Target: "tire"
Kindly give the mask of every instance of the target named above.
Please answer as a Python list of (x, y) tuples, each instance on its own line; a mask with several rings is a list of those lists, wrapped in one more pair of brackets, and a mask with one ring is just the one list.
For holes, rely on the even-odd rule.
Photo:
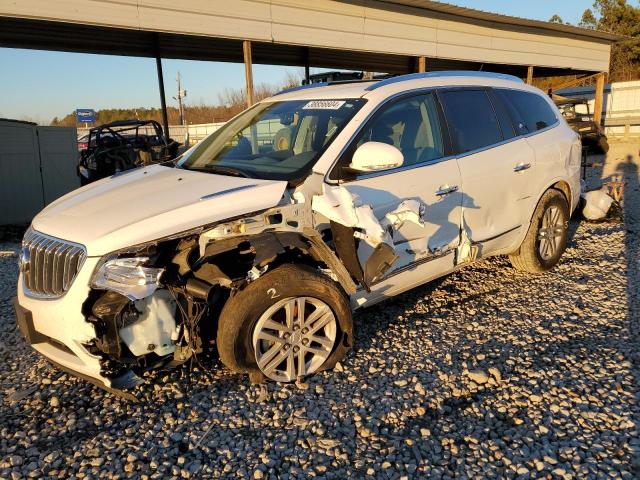
[(293, 148), (291, 144), (291, 137), (292, 133), (291, 128), (284, 127), (286, 128), (279, 129), (274, 138), (274, 150), (281, 151), (291, 150)]
[[(332, 368), (348, 351), (352, 344), (353, 327), (349, 302), (346, 295), (333, 280), (304, 265), (285, 264), (263, 275), (230, 297), (223, 308), (220, 316), (216, 342), (220, 358), (223, 364), (233, 371), (249, 373), (253, 381), (263, 381), (267, 378), (274, 381), (291, 382), (302, 376)], [(296, 305), (305, 305), (302, 309), (310, 323), (301, 322), (297, 315), (300, 308)], [(294, 359), (294, 371), (289, 370), (289, 357)], [(270, 329), (274, 323), (286, 326), (277, 330)], [(323, 322), (329, 322), (314, 334), (314, 329)], [(286, 320), (287, 312), (291, 312), (293, 325)], [(277, 352), (271, 361), (269, 356), (272, 348)], [(280, 364), (274, 365), (282, 355), (286, 355)], [(321, 317), (313, 321), (314, 312)], [(257, 361), (260, 356), (262, 370)], [(321, 339), (323, 343), (316, 343), (316, 339)], [(277, 341), (271, 341), (276, 336)]]
[[(528, 231), (518, 250), (508, 256), (515, 269), (532, 273), (541, 273), (549, 270), (556, 265), (566, 248), (568, 223), (569, 219), (569, 208), (568, 203), (563, 193), (554, 189), (548, 189), (541, 198), (532, 217)], [(550, 232), (554, 237), (548, 241)]]

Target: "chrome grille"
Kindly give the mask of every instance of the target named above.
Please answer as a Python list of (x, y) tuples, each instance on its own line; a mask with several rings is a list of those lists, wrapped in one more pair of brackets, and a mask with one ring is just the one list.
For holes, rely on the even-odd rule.
[(27, 294), (32, 296), (54, 298), (63, 295), (70, 287), (86, 257), (86, 251), (84, 246), (42, 234), (33, 230), (29, 229), (24, 236), (20, 258), (20, 267), (23, 274), (24, 286)]

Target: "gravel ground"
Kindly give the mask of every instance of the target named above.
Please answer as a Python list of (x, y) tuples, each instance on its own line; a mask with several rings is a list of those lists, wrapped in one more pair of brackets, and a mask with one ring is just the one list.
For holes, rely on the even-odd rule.
[[(504, 258), (491, 259), (355, 315), (357, 339), (354, 351), (332, 372), (321, 373), (298, 385), (251, 386), (246, 378), (229, 374), (215, 363), (212, 377), (182, 369), (148, 375), (149, 382), (138, 389), (139, 403), (128, 402), (51, 368), (24, 344), (16, 330), (9, 299), (15, 294), (16, 256), (0, 257), (0, 477), (140, 477), (342, 478), (507, 477), (534, 478), (638, 478), (640, 474), (640, 405), (639, 300), (640, 191), (638, 187), (638, 144), (614, 143), (603, 172), (597, 169), (593, 182), (622, 168), (627, 170), (626, 224), (572, 224), (570, 245), (559, 267), (542, 276), (516, 273)], [(635, 164), (617, 165), (630, 154), (636, 155)], [(4, 243), (0, 250), (17, 251), (17, 243)]]

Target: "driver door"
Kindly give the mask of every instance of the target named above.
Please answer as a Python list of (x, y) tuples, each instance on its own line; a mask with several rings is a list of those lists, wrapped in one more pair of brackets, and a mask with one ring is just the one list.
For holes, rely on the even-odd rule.
[[(455, 158), (449, 156), (449, 147), (444, 140), (441, 127), (441, 117), (434, 96), (430, 93), (420, 93), (391, 102), (381, 108), (356, 137), (332, 173), (331, 178), (339, 177), (342, 185), (352, 194), (357, 195), (360, 204), (371, 206), (377, 219), (381, 221), (387, 213), (394, 211), (405, 200), (418, 200), (423, 206), (422, 225), (407, 220), (392, 231), (395, 252), (399, 257), (382, 279), (372, 286), (372, 291), (390, 295), (426, 281), (452, 269), (454, 265), (454, 253), (459, 241), (462, 198), (460, 173)], [(394, 146), (402, 152), (405, 161), (401, 167), (385, 171), (350, 176), (343, 167), (348, 165), (357, 147), (368, 141), (387, 143)], [(372, 247), (361, 241), (358, 247), (358, 254), (362, 264), (370, 255)]]

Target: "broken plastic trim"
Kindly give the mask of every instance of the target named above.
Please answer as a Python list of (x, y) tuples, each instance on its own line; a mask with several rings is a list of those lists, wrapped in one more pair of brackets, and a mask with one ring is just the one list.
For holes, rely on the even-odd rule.
[[(426, 206), (418, 200), (410, 199), (402, 201), (395, 210), (387, 213), (381, 221), (376, 218), (370, 205), (359, 205), (359, 199), (342, 186), (330, 186), (325, 184), (322, 186), (323, 194), (312, 197), (312, 209), (330, 220), (336, 251), (351, 275), (369, 291), (371, 286), (382, 278), (399, 258), (395, 251), (393, 236), (394, 232), (399, 230), (405, 222), (411, 222), (423, 228)], [(364, 272), (358, 256), (356, 239), (361, 239), (374, 249), (364, 263)]]

